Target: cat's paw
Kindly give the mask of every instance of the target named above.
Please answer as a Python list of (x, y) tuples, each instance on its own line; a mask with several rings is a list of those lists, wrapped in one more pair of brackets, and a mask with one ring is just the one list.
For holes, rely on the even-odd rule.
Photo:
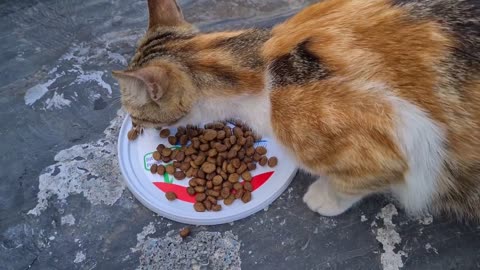
[(341, 214), (347, 210), (355, 203), (361, 199), (360, 197), (347, 196), (340, 194), (332, 188), (326, 179), (320, 178), (312, 184), (311, 184), (303, 198), (303, 200), (311, 210), (319, 213), (324, 216), (336, 216)]

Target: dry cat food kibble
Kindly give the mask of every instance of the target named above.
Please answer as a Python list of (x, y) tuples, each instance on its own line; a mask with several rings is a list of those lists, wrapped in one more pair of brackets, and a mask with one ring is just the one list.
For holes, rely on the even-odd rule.
[(165, 195), (167, 199), (167, 200), (172, 201), (176, 199), (177, 197), (175, 193), (173, 192), (166, 192)]
[(180, 229), (179, 235), (183, 238), (185, 238), (190, 235), (190, 231), (191, 232), (189, 227), (187, 227), (183, 228), (181, 231)]
[[(176, 135), (167, 129), (162, 129), (159, 134), (161, 138), (165, 138), (175, 147), (170, 148), (160, 143), (153, 154), (153, 160), (167, 162), (167, 166), (153, 164), (150, 169), (151, 173), (162, 175), (166, 173), (172, 175), (175, 179), (180, 180), (187, 178), (192, 178), (186, 188), (187, 193), (195, 197), (194, 209), (198, 212), (213, 211), (220, 211), (223, 207), (217, 202), (223, 200), (223, 205), (231, 205), (237, 199), (247, 204), (252, 198), (253, 187), (251, 183), (252, 177), (250, 172), (256, 169), (257, 165), (275, 167), (278, 163), (277, 157), (267, 157), (267, 149), (263, 146), (254, 147), (255, 141), (262, 139), (245, 126), (238, 123), (232, 128), (223, 122), (206, 124), (203, 128), (191, 126), (177, 128)], [(166, 198), (171, 201), (177, 198), (176, 194), (172, 192), (167, 192)]]

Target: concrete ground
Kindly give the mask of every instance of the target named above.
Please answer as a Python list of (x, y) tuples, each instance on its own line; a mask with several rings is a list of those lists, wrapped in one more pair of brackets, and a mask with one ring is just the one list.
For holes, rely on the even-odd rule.
[[(0, 139), (0, 269), (285, 269), (480, 269), (480, 227), (476, 224), (465, 225), (445, 218), (410, 218), (389, 200), (382, 197), (371, 198), (340, 217), (334, 218), (322, 217), (308, 210), (300, 199), (313, 178), (302, 173), (298, 174), (289, 189), (267, 209), (243, 220), (221, 226), (193, 227), (192, 236), (182, 241), (176, 233), (184, 225), (162, 218), (142, 206), (125, 187), (117, 165), (116, 142), (118, 130), (124, 115), (119, 111), (118, 88), (109, 72), (124, 66), (134, 50), (135, 43), (146, 25), (146, 0), (29, 0), (19, 1), (5, 0), (0, 3)], [(206, 30), (255, 26), (268, 27), (283, 20), (311, 1), (299, 0), (237, 0), (231, 1), (209, 0), (180, 0), (187, 19)]]

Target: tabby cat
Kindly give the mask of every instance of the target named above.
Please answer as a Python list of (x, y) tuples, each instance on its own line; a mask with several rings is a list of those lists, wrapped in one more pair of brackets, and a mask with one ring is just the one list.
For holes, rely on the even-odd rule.
[(310, 209), (326, 216), (340, 215), (361, 199), (373, 193), (392, 193), (409, 213), (444, 212), (463, 218), (480, 218), (480, 2), (475, 0), (413, 0), (407, 1), (385, 0), (325, 0), (311, 6), (269, 31), (252, 29), (225, 32), (203, 33), (185, 21), (180, 9), (174, 0), (149, 0), (149, 26), (128, 68), (114, 73), (120, 84), (123, 105), (137, 125), (144, 127), (193, 124), (230, 118), (242, 119), (261, 134), (275, 137), (298, 162), (299, 167), (319, 177), (309, 188), (303, 199)]

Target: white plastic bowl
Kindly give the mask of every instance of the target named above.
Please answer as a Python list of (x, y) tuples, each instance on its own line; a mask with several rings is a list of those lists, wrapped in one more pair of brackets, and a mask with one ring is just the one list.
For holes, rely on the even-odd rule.
[[(133, 142), (128, 140), (127, 135), (132, 126), (130, 117), (126, 117), (121, 128), (118, 141), (118, 157), (121, 170), (128, 188), (141, 203), (151, 210), (166, 218), (179, 222), (194, 225), (214, 225), (228, 223), (245, 218), (265, 208), (283, 193), (293, 178), (297, 170), (293, 162), (278, 145), (273, 139), (265, 138), (255, 144), (265, 146), (268, 150), (267, 156), (277, 156), (280, 163), (274, 168), (257, 166), (256, 170), (252, 172), (252, 183), (255, 189), (252, 193), (252, 200), (246, 204), (237, 199), (231, 206), (222, 205), (222, 210), (218, 212), (196, 212), (193, 208), (192, 198), (186, 194), (186, 189), (189, 179), (179, 181), (168, 175), (162, 176), (150, 173), (149, 167), (154, 163), (161, 164), (152, 159), (152, 153), (161, 142), (167, 146), (171, 146), (166, 139), (160, 138), (158, 130), (148, 129)], [(165, 192), (174, 190), (179, 198), (174, 201), (168, 201), (165, 196)]]

